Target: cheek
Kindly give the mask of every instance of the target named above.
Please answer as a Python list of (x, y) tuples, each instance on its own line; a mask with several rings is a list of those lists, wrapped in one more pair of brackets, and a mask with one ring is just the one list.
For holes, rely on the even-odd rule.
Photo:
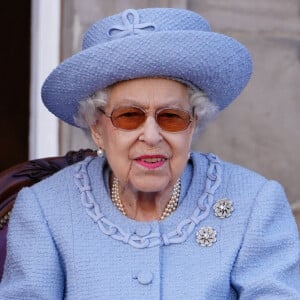
[(102, 134), (101, 136), (102, 140), (102, 146), (105, 151), (108, 152), (113, 150), (117, 150), (120, 145), (117, 144), (122, 144), (122, 135), (121, 135), (119, 130), (112, 126), (109, 119), (107, 120), (108, 119), (104, 120), (103, 121), (101, 130)]
[(184, 132), (179, 134), (180, 135), (176, 136), (176, 140), (174, 142), (174, 147), (183, 154), (190, 151), (191, 144), (192, 140), (193, 133), (194, 131), (192, 127), (191, 127)]
[(130, 158), (130, 153), (133, 143), (134, 145), (134, 140), (127, 135), (123, 133), (112, 133), (106, 137), (105, 142), (105, 149), (104, 149), (106, 157), (111, 169), (114, 174), (120, 181), (120, 182), (124, 183), (128, 182), (131, 174), (132, 166), (132, 161)]
[(176, 137), (172, 142), (172, 151), (173, 153), (171, 161), (171, 168), (174, 172), (178, 171), (177, 172), (181, 173), (186, 164), (186, 163), (188, 159), (191, 146), (192, 133), (190, 132), (186, 132), (186, 133)]
[(103, 148), (106, 154), (106, 156), (111, 167), (121, 168), (122, 169), (129, 168), (130, 162), (130, 156), (131, 150), (135, 142), (136, 138), (132, 136), (126, 132), (122, 132), (114, 128), (114, 129), (106, 132), (103, 137)]

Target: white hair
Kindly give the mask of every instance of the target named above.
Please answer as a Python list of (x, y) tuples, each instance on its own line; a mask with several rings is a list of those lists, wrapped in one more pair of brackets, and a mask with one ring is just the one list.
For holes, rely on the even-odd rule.
[[(109, 96), (108, 97), (109, 89), (104, 89), (106, 90), (101, 90), (92, 96), (79, 102), (78, 114), (74, 118), (75, 124), (80, 127), (89, 135), (90, 135), (89, 127), (94, 124), (95, 124), (99, 116), (99, 112), (98, 108), (103, 108), (106, 106)], [(193, 88), (188, 87), (188, 91), (189, 101), (194, 112), (194, 116), (197, 117), (197, 121), (196, 128), (194, 136), (199, 134), (209, 121), (215, 118), (219, 110), (218, 106), (216, 104), (209, 100), (205, 93), (200, 90)]]

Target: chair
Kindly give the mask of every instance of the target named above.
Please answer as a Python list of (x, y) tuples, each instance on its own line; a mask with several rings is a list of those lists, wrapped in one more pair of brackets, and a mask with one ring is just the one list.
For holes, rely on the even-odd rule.
[(65, 156), (53, 157), (33, 160), (18, 164), (0, 173), (0, 281), (3, 273), (3, 268), (6, 255), (6, 239), (8, 223), (11, 210), (12, 210), (15, 199), (20, 189), (26, 186), (30, 186), (44, 179), (67, 166), (71, 165), (82, 160), (88, 156), (95, 156), (95, 151), (88, 149), (85, 150), (73, 151), (68, 152)]

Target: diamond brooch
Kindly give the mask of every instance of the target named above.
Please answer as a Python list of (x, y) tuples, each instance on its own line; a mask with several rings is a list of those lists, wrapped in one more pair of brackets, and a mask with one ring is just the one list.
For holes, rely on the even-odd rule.
[(215, 203), (213, 207), (215, 216), (216, 216), (222, 219), (230, 217), (232, 212), (234, 211), (232, 201), (226, 198), (222, 198)]
[(196, 240), (199, 245), (203, 247), (209, 247), (218, 240), (216, 238), (217, 233), (212, 227), (206, 226), (208, 227), (203, 227), (198, 230), (196, 234)]
[[(216, 235), (217, 237), (217, 232), (211, 227), (210, 226), (206, 226), (199, 229), (196, 233), (196, 240), (199, 245), (203, 247), (209, 247), (213, 245), (217, 240)], [(226, 198), (221, 198), (223, 199), (220, 199), (215, 203), (213, 207), (215, 216), (221, 219), (227, 218), (230, 217), (234, 209), (233, 206), (233, 202)]]

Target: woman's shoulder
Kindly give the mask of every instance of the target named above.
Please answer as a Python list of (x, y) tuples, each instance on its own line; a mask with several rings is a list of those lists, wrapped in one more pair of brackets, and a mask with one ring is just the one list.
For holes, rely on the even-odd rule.
[[(228, 190), (235, 190), (248, 194), (252, 196), (254, 195), (258, 196), (262, 195), (264, 191), (268, 190), (272, 193), (280, 193), (285, 198), (286, 198), (283, 186), (277, 181), (271, 178), (266, 177), (263, 175), (255, 171), (231, 162), (221, 161), (223, 172), (223, 178), (227, 185)], [(264, 198), (268, 195), (266, 194), (263, 198)]]
[(219, 165), (220, 169), (220, 174), (221, 186), (226, 189), (227, 193), (233, 193), (243, 195), (245, 199), (249, 197), (254, 198), (262, 191), (266, 189), (276, 190), (282, 192), (283, 188), (280, 183), (275, 180), (268, 178), (257, 172), (246, 167), (227, 161), (220, 159), (217, 155), (209, 153), (208, 154), (202, 153), (194, 153), (194, 157), (200, 162), (204, 160), (209, 160), (211, 156), (214, 158), (214, 162)]
[(93, 170), (97, 168), (97, 159), (89, 157), (82, 161), (66, 167), (58, 171), (52, 175), (29, 187), (23, 188), (18, 194), (29, 197), (35, 197), (42, 206), (54, 205), (57, 201), (61, 206), (62, 202), (66, 203), (67, 201), (60, 201), (63, 199), (69, 199), (76, 198), (78, 194), (78, 187), (76, 184), (76, 176), (78, 168), (84, 166), (92, 172)]
[(221, 160), (220, 159), (220, 163), (222, 167), (223, 173), (223, 175), (237, 181), (241, 184), (250, 184), (248, 183), (255, 184), (263, 184), (272, 179), (270, 179), (261, 174), (256, 171), (241, 165), (232, 162)]
[(228, 161), (224, 160), (217, 155), (213, 153), (209, 153), (193, 152), (193, 156), (198, 163), (203, 164), (213, 162), (221, 166), (223, 176), (230, 176), (234, 175), (235, 177), (247, 179), (251, 180), (255, 180), (261, 182), (268, 180), (268, 178), (267, 178), (253, 170), (244, 166)]
[(70, 212), (77, 213), (81, 213), (81, 194), (78, 185), (76, 185), (76, 176), (78, 168), (85, 165), (88, 172), (97, 169), (99, 163), (97, 159), (89, 158), (83, 161), (64, 168), (54, 174), (31, 186), (23, 188), (18, 195), (13, 209), (14, 215), (18, 215), (22, 211), (31, 211), (32, 214), (39, 214), (40, 209), (42, 211), (44, 216), (49, 223), (53, 224), (61, 219), (64, 220), (70, 218)]

